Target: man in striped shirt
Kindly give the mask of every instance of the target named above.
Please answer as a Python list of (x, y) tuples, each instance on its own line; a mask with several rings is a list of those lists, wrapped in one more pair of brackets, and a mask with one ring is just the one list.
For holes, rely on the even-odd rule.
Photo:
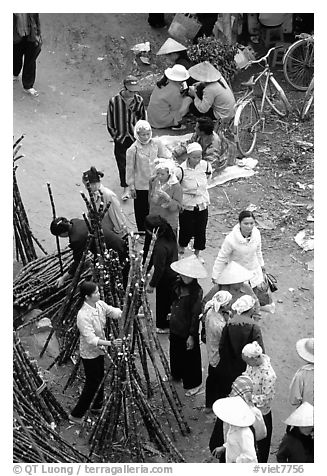
[(137, 121), (146, 119), (146, 113), (142, 97), (136, 93), (139, 89), (137, 78), (129, 74), (124, 81), (124, 88), (116, 95), (109, 100), (107, 115), (107, 128), (114, 141), (114, 153), (117, 163), (120, 179), (120, 185), (124, 188), (122, 199), (125, 200), (129, 198), (128, 187), (126, 180), (126, 152), (135, 140), (134, 135), (134, 127)]

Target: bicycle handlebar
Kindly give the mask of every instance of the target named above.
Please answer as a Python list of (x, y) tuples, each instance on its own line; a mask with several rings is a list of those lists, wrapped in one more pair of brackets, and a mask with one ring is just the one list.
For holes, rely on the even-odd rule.
[(271, 52), (275, 50), (284, 47), (282, 46), (283, 45), (271, 48), (270, 48), (266, 55), (257, 60), (250, 60), (246, 66), (245, 69), (247, 69), (250, 65), (255, 64), (257, 64), (263, 61), (267, 62), (267, 60)]

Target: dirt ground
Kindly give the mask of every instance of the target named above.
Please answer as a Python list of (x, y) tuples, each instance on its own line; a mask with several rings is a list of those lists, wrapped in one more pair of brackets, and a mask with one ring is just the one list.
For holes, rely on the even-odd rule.
[[(154, 50), (167, 38), (167, 30), (153, 30), (147, 25), (146, 14), (40, 14), (44, 44), (38, 61), (36, 87), (40, 94), (38, 98), (28, 97), (22, 90), (20, 83), (14, 83), (14, 138), (25, 134), (22, 150), (26, 157), (20, 160), (17, 177), (21, 193), (33, 232), (49, 252), (55, 250), (55, 242), (49, 231), (51, 211), (45, 182), (51, 182), (58, 216), (79, 217), (84, 210), (84, 203), (79, 193), (82, 188), (81, 173), (93, 164), (105, 172), (103, 183), (120, 194), (117, 169), (113, 155), (113, 145), (106, 129), (106, 112), (108, 99), (119, 90), (122, 78), (131, 71), (145, 74), (157, 72), (155, 64), (146, 67), (137, 65), (130, 47), (137, 43), (149, 40)], [(255, 205), (261, 231), (266, 269), (278, 278), (278, 291), (274, 294), (276, 314), (264, 313), (261, 326), (267, 353), (270, 357), (277, 376), (276, 396), (273, 405), (273, 435), (270, 460), (275, 462), (275, 454), (285, 429), (283, 422), (291, 410), (287, 400), (289, 383), (294, 373), (303, 363), (296, 353), (295, 344), (299, 338), (313, 336), (313, 272), (307, 266), (313, 259), (313, 251), (304, 252), (294, 241), (294, 236), (304, 228), (313, 229), (313, 223), (306, 220), (309, 214), (313, 215), (313, 147), (300, 145), (297, 141), (313, 142), (313, 118), (304, 123), (299, 123), (294, 113), (287, 120), (278, 122), (276, 116), (270, 116), (267, 125), (268, 134), (260, 134), (257, 148), (253, 156), (259, 160), (254, 177), (231, 181), (210, 190), (211, 202), (207, 240), (207, 248), (203, 254), (209, 273), (218, 250), (225, 236), (236, 222), (238, 213), (251, 204)], [(185, 437), (176, 434), (176, 445), (188, 462), (212, 462), (208, 448), (208, 442), (213, 426), (213, 418), (204, 414), (204, 394), (185, 400), (182, 389), (178, 390), (185, 404), (185, 412), (192, 430), (191, 436)], [(304, 94), (293, 90), (285, 83), (279, 65), (276, 74), (294, 107), (299, 107)], [(130, 223), (134, 224), (132, 201), (122, 204)], [(63, 431), (82, 448), (86, 442), (76, 440), (76, 432)], [(205, 349), (202, 344), (204, 381), (206, 376), (207, 361)], [(237, 78), (232, 88), (237, 92), (241, 77), (251, 75), (248, 71)], [(68, 410), (72, 405), (72, 397), (60, 397)], [(209, 277), (201, 283), (206, 293), (210, 286)], [(164, 346), (168, 349), (167, 336), (160, 336)]]

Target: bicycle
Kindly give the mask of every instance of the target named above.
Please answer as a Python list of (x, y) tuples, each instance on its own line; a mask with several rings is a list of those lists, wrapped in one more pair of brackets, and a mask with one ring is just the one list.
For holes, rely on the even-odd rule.
[(300, 116), (301, 120), (305, 120), (306, 119), (313, 104), (314, 96), (314, 79), (313, 77), (308, 88), (306, 92), (303, 104), (300, 112)]
[(299, 39), (289, 47), (284, 56), (283, 61), (283, 69), (285, 77), (289, 84), (296, 89), (303, 91), (307, 90), (314, 73), (314, 36), (304, 33), (295, 36)]
[[(269, 49), (266, 55), (257, 60), (252, 60), (247, 64), (246, 68), (253, 64), (259, 64), (263, 62), (263, 71), (251, 77), (248, 81), (240, 84), (247, 87), (247, 89), (244, 94), (236, 103), (236, 111), (234, 119), (234, 136), (239, 152), (244, 156), (249, 156), (255, 147), (259, 125), (261, 125), (261, 132), (264, 132), (265, 120), (264, 108), (266, 100), (273, 110), (281, 117), (286, 117), (291, 109), (291, 105), (288, 101), (284, 91), (271, 72), (268, 60), (270, 53), (279, 47)], [(260, 109), (258, 110), (254, 88), (258, 83), (262, 92)]]

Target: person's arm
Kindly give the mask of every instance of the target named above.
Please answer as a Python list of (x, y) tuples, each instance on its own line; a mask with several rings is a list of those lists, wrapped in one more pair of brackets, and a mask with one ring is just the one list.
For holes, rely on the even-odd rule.
[[(214, 453), (215, 448), (220, 448), (223, 446), (224, 442), (223, 427), (223, 423), (221, 419), (217, 418), (210, 438), (209, 443), (209, 448), (211, 453)], [(219, 456), (213, 455), (217, 457)]]
[(119, 308), (109, 305), (103, 301), (101, 301), (101, 305), (104, 307), (106, 314), (106, 316), (111, 318), (112, 319), (117, 320), (121, 317), (122, 313), (122, 310)]
[(207, 181), (209, 181), (212, 177), (212, 175), (213, 171), (212, 166), (210, 162), (207, 162), (207, 167), (206, 171)]
[(297, 371), (294, 376), (291, 382), (289, 389), (289, 401), (292, 406), (297, 407), (303, 403), (303, 380), (302, 375), (300, 371)]
[(162, 277), (165, 271), (168, 256), (167, 255), (167, 251), (165, 247), (161, 246), (155, 248), (152, 256), (153, 260), (152, 261), (154, 269), (152, 277), (150, 281), (149, 286), (151, 288), (155, 288)]
[(107, 212), (113, 224), (113, 228), (116, 233), (119, 234), (126, 232), (127, 232), (127, 228), (126, 221), (123, 211), (121, 209), (120, 203), (117, 197), (113, 195), (107, 198), (110, 198), (111, 204)]
[(141, 99), (139, 111), (139, 120), (147, 120), (147, 113), (144, 104), (143, 98), (141, 96)]
[(169, 211), (173, 212), (181, 209), (182, 205), (182, 201), (183, 195), (182, 188), (180, 184), (175, 184), (173, 187), (173, 192), (171, 197), (169, 198), (168, 203), (166, 207)]
[(165, 159), (171, 158), (171, 154), (168, 150), (166, 146), (163, 144), (159, 138), (156, 139), (156, 140), (158, 147), (158, 157), (163, 158), (167, 158)]
[(134, 145), (134, 144), (126, 150), (126, 181), (129, 186), (131, 190), (135, 190), (135, 175), (136, 153), (136, 149)]
[(115, 125), (114, 110), (114, 104), (113, 99), (110, 99), (108, 104), (107, 115), (107, 129), (110, 135), (112, 136), (113, 140), (115, 140), (117, 133)]
[(191, 312), (191, 324), (190, 328), (189, 333), (190, 336), (195, 337), (198, 335), (199, 331), (199, 326), (200, 322), (199, 317), (201, 313), (202, 309), (203, 290), (200, 287), (197, 298), (192, 307)]
[(209, 110), (212, 106), (214, 102), (214, 96), (208, 88), (206, 86), (203, 91), (203, 97), (201, 101), (197, 95), (195, 91), (194, 104), (196, 108), (197, 108), (200, 113), (205, 113), (209, 111)]
[(282, 442), (281, 442), (276, 456), (277, 462), (282, 463), (287, 463), (289, 459), (290, 455), (289, 444), (288, 446), (289, 440), (288, 442), (289, 438), (287, 434), (283, 437)]
[(262, 268), (264, 267), (264, 262), (262, 252), (262, 247), (261, 236), (260, 231), (258, 237), (258, 242), (256, 250), (256, 253), (258, 260), (259, 263)]
[(229, 259), (233, 251), (233, 249), (232, 245), (228, 236), (227, 236), (224, 241), (219, 251), (215, 261), (214, 264), (212, 272), (212, 280), (215, 282), (223, 270), (225, 266), (229, 261)]

